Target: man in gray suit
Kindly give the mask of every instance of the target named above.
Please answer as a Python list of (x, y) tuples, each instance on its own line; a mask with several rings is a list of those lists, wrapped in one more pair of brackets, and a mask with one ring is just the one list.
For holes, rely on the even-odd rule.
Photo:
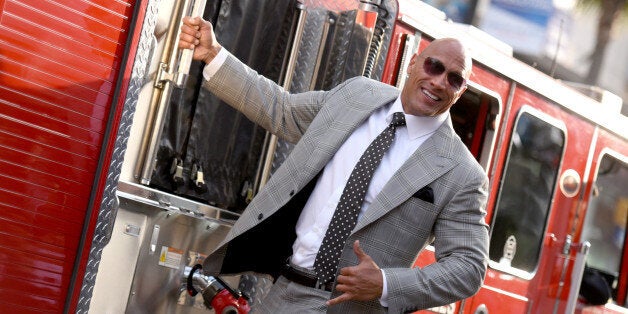
[[(273, 82), (259, 75), (232, 56), (217, 42), (210, 23), (198, 18), (185, 18), (179, 45), (183, 49), (194, 49), (194, 58), (207, 64), (204, 69), (205, 87), (253, 121), (281, 138), (296, 144), (291, 153), (249, 205), (227, 236), (205, 262), (204, 270), (207, 274), (253, 272), (270, 274), (277, 280), (256, 311), (268, 313), (301, 313), (342, 312), (349, 313), (408, 312), (448, 304), (473, 295), (481, 287), (487, 267), (488, 229), (484, 221), (488, 177), (452, 129), (449, 109), (464, 91), (471, 72), (471, 60), (461, 43), (454, 39), (436, 40), (421, 52), (414, 55), (407, 70), (408, 78), (402, 91), (386, 84), (362, 77), (352, 78), (329, 91), (315, 91), (291, 95)], [(404, 112), (406, 125), (397, 127), (394, 141), (372, 177), (355, 226), (344, 241), (334, 278), (329, 282), (321, 281), (314, 268), (316, 256), (353, 167), (369, 144), (390, 122), (395, 112)], [(434, 245), (436, 262), (421, 268), (411, 268), (417, 254), (430, 244)]]

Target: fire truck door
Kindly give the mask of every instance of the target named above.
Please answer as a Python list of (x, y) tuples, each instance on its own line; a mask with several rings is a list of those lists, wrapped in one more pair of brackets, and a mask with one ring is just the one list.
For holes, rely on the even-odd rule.
[[(482, 306), (490, 313), (506, 311), (513, 313), (562, 313), (582, 310), (580, 295), (584, 262), (589, 267), (607, 279), (613, 292), (612, 300), (625, 307), (627, 281), (625, 244), (623, 240), (626, 214), (621, 212), (622, 201), (626, 196), (626, 174), (627, 156), (625, 140), (598, 127), (586, 119), (563, 110), (553, 104), (520, 87), (514, 94), (511, 106), (513, 116), (508, 150), (502, 158), (504, 166), (501, 176), (492, 180), (500, 183), (491, 221), (490, 260), (485, 285), (472, 301), (474, 309)], [(587, 251), (587, 241), (591, 246)]]
[(591, 245), (586, 262), (586, 269), (579, 291), (584, 301), (582, 311), (601, 311), (613, 313), (623, 313), (627, 312), (628, 268), (628, 254), (626, 248), (626, 230), (628, 214), (628, 160), (628, 152), (625, 139), (623, 141), (603, 130), (596, 130), (596, 144), (590, 155), (587, 174), (584, 179), (592, 183), (583, 191), (584, 202), (579, 209), (583, 218), (582, 230), (579, 238), (580, 242), (588, 241)]
[(489, 313), (507, 311), (514, 313), (552, 313), (558, 299), (562, 300), (560, 307), (564, 306), (567, 289), (563, 289), (566, 279), (566, 270), (573, 262), (570, 257), (572, 241), (569, 228), (571, 218), (570, 213), (578, 203), (573, 193), (565, 194), (557, 188), (559, 179), (565, 173), (575, 173), (578, 178), (582, 177), (585, 156), (576, 153), (580, 144), (566, 139), (579, 137), (587, 144), (591, 140), (586, 127), (577, 123), (565, 123), (569, 118), (558, 110), (554, 110), (524, 91), (517, 90), (513, 99), (512, 111), (515, 115), (508, 150), (503, 159), (505, 163), (501, 177), (500, 184), (491, 222), (490, 257), (488, 274), (484, 287), (473, 300), (473, 308), (484, 307)]
[[(239, 212), (244, 208), (257, 174), (264, 146), (265, 131), (219, 100), (201, 87), (203, 63), (193, 61), (186, 81), (178, 85), (159, 78), (169, 76), (157, 74), (154, 93), (161, 99), (152, 126), (152, 133), (146, 136), (142, 148), (144, 155), (138, 164), (143, 168), (137, 171), (142, 183), (166, 191)], [(218, 39), (225, 48), (261, 74), (276, 81), (279, 77), (291, 30), (294, 11), (293, 1), (213, 1), (197, 14), (212, 22)], [(180, 16), (190, 15), (189, 11), (175, 9), (167, 32), (177, 35)], [(177, 49), (164, 49), (161, 59), (169, 61), (176, 68), (180, 53)], [(162, 65), (165, 70), (171, 66)]]

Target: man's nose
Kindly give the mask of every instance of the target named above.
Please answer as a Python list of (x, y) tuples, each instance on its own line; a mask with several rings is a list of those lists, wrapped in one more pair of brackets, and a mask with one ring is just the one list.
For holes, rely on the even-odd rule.
[(440, 74), (435, 76), (434, 75), (432, 80), (434, 83), (434, 85), (444, 89), (447, 87), (447, 72), (444, 72)]

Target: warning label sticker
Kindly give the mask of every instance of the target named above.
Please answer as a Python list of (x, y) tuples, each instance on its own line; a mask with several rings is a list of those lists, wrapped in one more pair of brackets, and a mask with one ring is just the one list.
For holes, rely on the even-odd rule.
[(162, 246), (161, 253), (159, 259), (159, 265), (175, 269), (179, 269), (180, 268), (183, 252), (184, 251), (169, 247)]

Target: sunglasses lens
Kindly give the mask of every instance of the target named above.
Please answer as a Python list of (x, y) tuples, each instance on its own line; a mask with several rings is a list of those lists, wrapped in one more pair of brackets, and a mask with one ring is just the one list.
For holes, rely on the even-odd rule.
[(464, 83), (464, 80), (460, 75), (452, 73), (449, 73), (447, 76), (448, 83), (455, 89), (460, 89)]
[[(446, 71), (445, 67), (442, 62), (435, 58), (427, 57), (424, 62), (423, 67), (425, 72), (430, 75), (435, 76), (440, 75)], [(451, 87), (457, 90), (461, 88), (465, 83), (465, 79), (458, 74), (454, 73), (447, 73), (447, 81)]]
[(424, 62), (424, 71), (428, 74), (433, 76), (440, 75), (445, 71), (445, 67), (444, 66), (439, 60), (429, 57), (427, 57)]

